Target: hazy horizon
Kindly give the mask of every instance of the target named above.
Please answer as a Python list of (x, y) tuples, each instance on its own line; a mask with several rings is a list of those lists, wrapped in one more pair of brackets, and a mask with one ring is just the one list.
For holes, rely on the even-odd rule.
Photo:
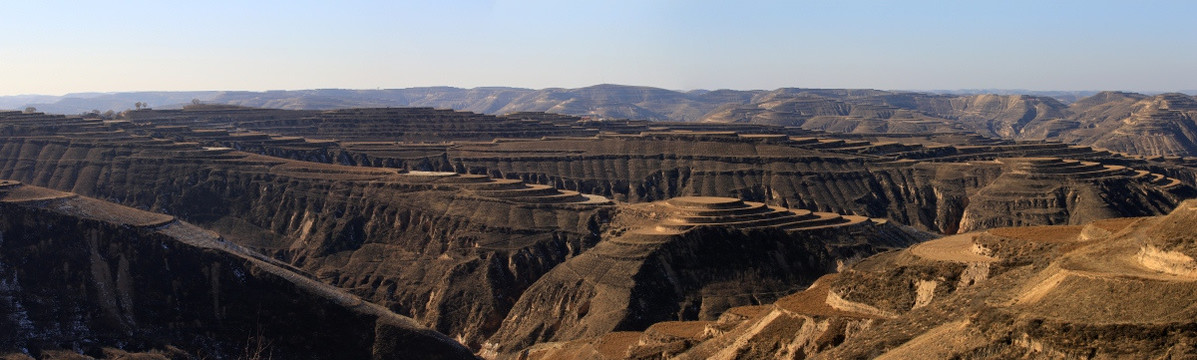
[(249, 90), (231, 89), (167, 90), (94, 91), (73, 92), (57, 94), (38, 94), (32, 93), (22, 94), (0, 95), (0, 97), (47, 97), (64, 98), (73, 95), (108, 95), (132, 93), (194, 93), (217, 92), (244, 92), (255, 93), (334, 90), (357, 91), (403, 90), (410, 89), (447, 87), (468, 90), (472, 89), (503, 88), (521, 89), (537, 91), (551, 89), (564, 89), (569, 90), (602, 86), (647, 87), (679, 92), (731, 90), (729, 91), (771, 91), (786, 88), (815, 89), (861, 89), (904, 92), (941, 93), (994, 93), (998, 92), (1007, 93), (1096, 93), (1106, 91), (1117, 91), (1132, 92), (1144, 94), (1156, 94), (1176, 92), (1197, 96), (1197, 89), (1157, 90), (1091, 89), (1055, 89), (1039, 90), (1008, 88), (970, 88), (948, 89), (884, 89), (878, 88), (810, 87), (788, 86), (766, 89), (733, 89), (725, 88), (695, 89), (677, 89), (663, 88), (645, 85), (603, 83), (570, 88), (562, 87), (530, 88), (515, 86), (493, 85), (486, 85), (473, 87), (464, 87), (441, 85), (387, 88), (373, 88), (369, 89), (355, 88), (317, 88)]
[(10, 4), (10, 15), (0, 28), (12, 35), (0, 41), (0, 95), (62, 95), (66, 93), (156, 91), (251, 91), (327, 89), (388, 89), (439, 86), (459, 87), (578, 88), (601, 84), (621, 84), (679, 90), (767, 90), (785, 87), (930, 91), (986, 89), (1038, 91), (1090, 91), (1113, 90), (1153, 93), (1197, 89), (1197, 48), (1192, 48), (1187, 18), (1197, 4), (1178, 1), (1133, 2), (1088, 1), (965, 3), (920, 1), (903, 3), (767, 1), (731, 4), (671, 1), (601, 1), (574, 2), (524, 1), (390, 2), (356, 1), (328, 4), (314, 2), (86, 3), (48, 1)]

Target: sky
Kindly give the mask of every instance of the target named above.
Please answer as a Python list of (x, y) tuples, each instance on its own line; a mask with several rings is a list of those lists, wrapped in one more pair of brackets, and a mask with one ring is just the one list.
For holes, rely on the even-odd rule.
[(673, 90), (810, 88), (1099, 90), (1161, 91), (1197, 89), (1197, 1), (700, 1), (611, 0), (493, 1), (242, 1), (5, 1), (0, 33), (0, 95), (122, 91), (356, 89), (399, 88), (427, 86), (480, 87), (573, 88), (605, 83), (661, 87)]

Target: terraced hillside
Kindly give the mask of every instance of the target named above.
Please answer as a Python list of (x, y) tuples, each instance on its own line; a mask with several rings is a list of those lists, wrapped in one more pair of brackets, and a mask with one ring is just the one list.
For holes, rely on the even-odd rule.
[[(1001, 177), (1002, 169), (995, 159), (1010, 156), (1051, 155), (1124, 163), (1128, 161), (1085, 148), (1056, 144), (1002, 144), (963, 146), (925, 146), (917, 143), (721, 133), (647, 132), (635, 135), (601, 135), (596, 138), (554, 139), (486, 144), (463, 144), (447, 149), (450, 159), (460, 159), (459, 171), (489, 173), (495, 176), (514, 177), (631, 202), (649, 201), (687, 195), (733, 197), (773, 204), (885, 218), (922, 228), (949, 233), (991, 222), (993, 226), (1007, 224), (1004, 220), (962, 216), (966, 207), (979, 191)], [(1117, 184), (1105, 188), (1099, 201), (1114, 201), (1117, 193), (1134, 187), (1126, 193), (1148, 195), (1130, 200), (1139, 206), (1102, 205), (1127, 215), (1159, 214), (1188, 192), (1187, 188), (1171, 188), (1134, 178), (1135, 172), (1122, 172), (1107, 177), (1079, 178), (1074, 182), (1094, 187), (1107, 180)], [(1056, 218), (1044, 219), (1038, 224), (1054, 224), (1079, 210), (1069, 203), (1051, 207), (1040, 203), (1037, 207), (1059, 213)], [(707, 149), (721, 149), (714, 155)]]
[[(133, 111), (125, 119), (99, 120), (32, 113), (0, 113), (0, 178), (77, 194), (177, 218), (216, 233), (229, 242), (456, 339), (470, 349), (492, 355), (511, 354), (537, 342), (579, 339), (616, 330), (640, 331), (660, 320), (715, 320), (736, 306), (759, 305), (808, 285), (815, 278), (879, 251), (908, 245), (929, 237), (917, 229), (946, 233), (1004, 225), (1073, 223), (1114, 216), (1145, 216), (1165, 213), (1192, 193), (1190, 164), (1183, 158), (1144, 159), (1060, 143), (995, 140), (960, 131), (937, 134), (842, 135), (756, 124), (654, 123), (639, 121), (594, 121), (552, 114), (523, 113), (502, 117), (429, 109), (360, 109), (325, 112), (202, 107), (175, 111)], [(1054, 201), (1006, 202), (1001, 191), (1012, 183), (1051, 183), (1068, 178)], [(1030, 171), (1002, 158), (1060, 157)], [(554, 314), (576, 319), (559, 323), (546, 318)], [(1034, 215), (1012, 218), (1005, 210)]]
[(1002, 228), (956, 235), (922, 243), (908, 249), (875, 255), (836, 274), (825, 275), (808, 288), (763, 306), (735, 307), (723, 313), (719, 318), (703, 321), (664, 321), (637, 331), (608, 332), (570, 341), (539, 344), (512, 355), (529, 359), (647, 359), (651, 358), (716, 359), (796, 358), (819, 359), (862, 358), (897, 359), (922, 358), (1178, 358), (1194, 352), (1192, 303), (1195, 299), (1192, 220), (1197, 219), (1197, 204), (1189, 201), (1167, 216), (1098, 220), (1087, 225)]
[[(921, 228), (947, 233), (977, 225), (960, 224), (969, 196), (998, 177), (1000, 165), (976, 161), (1006, 157), (1049, 156), (1088, 160), (1146, 169), (1185, 179), (1193, 179), (1191, 167), (1166, 165), (1156, 160), (1136, 159), (1083, 147), (1047, 142), (1014, 142), (990, 139), (964, 133), (843, 136), (784, 127), (735, 124), (652, 123), (632, 121), (588, 121), (568, 116), (522, 113), (500, 118), (425, 109), (360, 109), (320, 113), (271, 110), (208, 110), (202, 108), (179, 111), (139, 111), (132, 122), (111, 125), (132, 133), (303, 160), (382, 167), (483, 174), (501, 178), (512, 178), (628, 202), (650, 201), (685, 195), (728, 196), (773, 204), (892, 219)], [(1127, 216), (1158, 214), (1190, 189), (1163, 189), (1146, 184), (1146, 205), (1135, 205), (1115, 215)], [(489, 141), (474, 141), (499, 127), (507, 130), (492, 134)], [(348, 137), (352, 128), (366, 129)], [(709, 148), (720, 148), (719, 154), (710, 154)], [(1054, 219), (1070, 217), (1064, 212)]]
[(1082, 224), (1105, 218), (1118, 217), (1118, 213), (1137, 206), (1145, 206), (1160, 209), (1167, 208), (1169, 204), (1156, 202), (1140, 193), (1122, 191), (1140, 184), (1167, 190), (1183, 186), (1179, 180), (1141, 170), (1132, 170), (1122, 165), (1103, 165), (1097, 162), (1032, 157), (1028, 158), (1004, 158), (995, 160), (1004, 166), (1003, 174), (971, 197), (963, 215), (961, 232), (995, 227), (1049, 224)]
[[(558, 264), (599, 243), (616, 204), (600, 196), (481, 175), (375, 167), (359, 167), (293, 160), (243, 152), (230, 148), (139, 134), (137, 121), (101, 122), (55, 116), (22, 114), (4, 122), (3, 167), (0, 175), (176, 216), (219, 233), (232, 242), (288, 264), (320, 280), (416, 320), (476, 348), (500, 326), (503, 318), (526, 288)], [(271, 141), (270, 147), (310, 143), (303, 139), (269, 137), (252, 137)], [(172, 132), (211, 135), (214, 131), (173, 128)], [(337, 142), (315, 141), (320, 146)]]
[(615, 226), (596, 247), (555, 267), (525, 292), (484, 349), (483, 356), (497, 356), (544, 341), (562, 341), (601, 335), (613, 331), (642, 329), (654, 322), (669, 320), (707, 320), (716, 318), (729, 307), (758, 304), (793, 290), (795, 284), (808, 284), (812, 274), (828, 273), (848, 259), (860, 258), (885, 249), (904, 247), (926, 239), (928, 235), (868, 218), (774, 207), (728, 198), (702, 197), (678, 197), (664, 202), (625, 207)]

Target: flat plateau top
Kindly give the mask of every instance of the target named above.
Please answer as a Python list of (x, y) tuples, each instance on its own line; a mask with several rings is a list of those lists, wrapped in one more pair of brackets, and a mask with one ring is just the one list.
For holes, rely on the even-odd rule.
[(455, 172), (446, 172), (424, 171), (416, 171), (414, 170), (407, 172), (407, 175), (419, 176), (442, 177), (446, 177), (460, 175)]
[(921, 243), (910, 248), (910, 252), (915, 255), (927, 259), (939, 261), (948, 261), (966, 263), (987, 263), (996, 261), (996, 258), (978, 253), (974, 249), (973, 238), (977, 236), (976, 232), (949, 236)]
[(734, 198), (720, 197), (690, 196), (684, 197), (676, 197), (667, 201), (670, 205), (686, 207), (705, 207), (710, 208), (733, 207), (743, 204), (742, 200)]
[(1001, 158), (995, 159), (999, 162), (1006, 163), (1046, 163), (1059, 162), (1063, 160), (1055, 157), (1016, 157), (1014, 158)]

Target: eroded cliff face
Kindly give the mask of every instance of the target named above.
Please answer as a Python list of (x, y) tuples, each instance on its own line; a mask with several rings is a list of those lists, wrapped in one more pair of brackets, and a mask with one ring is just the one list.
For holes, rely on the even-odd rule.
[[(999, 226), (1058, 224), (1076, 224), (1109, 217), (1159, 215), (1192, 194), (1192, 189), (1179, 180), (1145, 170), (1095, 161), (1060, 160), (1054, 156), (1074, 152), (1093, 155), (1090, 149), (1054, 144), (1036, 144), (963, 147), (941, 152), (926, 148), (883, 143), (801, 139), (777, 143), (703, 139), (679, 135), (675, 138), (644, 136), (640, 138), (556, 140), (455, 148), (449, 157), (461, 160), (461, 171), (486, 171), (633, 202), (641, 202), (690, 195), (734, 197), (778, 205), (879, 217), (945, 234)], [(1060, 165), (1057, 170), (1046, 164), (1031, 177), (993, 160), (997, 154), (1050, 154)], [(925, 161), (884, 161), (845, 154), (850, 151), (927, 157)], [(670, 152), (670, 156), (645, 156), (656, 152)], [(720, 154), (709, 154), (709, 148), (720, 148)], [(1183, 170), (1170, 173), (1186, 174)]]
[(357, 297), (293, 272), (288, 266), (256, 255), (222, 239), (216, 234), (175, 219), (65, 193), (8, 183), (0, 192), (0, 309), (0, 340), (0, 353), (15, 352), (41, 357), (67, 350), (99, 357), (123, 352), (160, 350), (179, 356), (233, 358), (261, 350), (263, 356), (318, 358), (472, 358), (471, 352), (455, 341)]
[[(950, 113), (967, 112), (977, 117), (1017, 117), (1012, 127), (1029, 127), (1055, 115), (1057, 103), (1042, 98), (1010, 96), (978, 96), (966, 103), (956, 104), (954, 98), (868, 92), (804, 90), (778, 93), (767, 99), (788, 99), (796, 94), (864, 99), (878, 97), (885, 104), (855, 104), (845, 116), (863, 119), (884, 118), (881, 125), (890, 129), (849, 137), (788, 128), (745, 124), (666, 124), (631, 121), (588, 121), (561, 115), (519, 113), (499, 118), (467, 113), (426, 109), (357, 109), (329, 112), (300, 112), (256, 109), (226, 110), (144, 111), (131, 114), (132, 123), (93, 124), (113, 134), (146, 135), (295, 159), (348, 165), (473, 173), (521, 180), (635, 203), (688, 195), (729, 196), (774, 204), (886, 218), (935, 232), (952, 233), (958, 231), (968, 198), (998, 177), (998, 167), (986, 161), (1006, 157), (1052, 156), (1139, 167), (1185, 180), (1194, 177), (1187, 166), (1160, 166), (1159, 161), (1131, 159), (1103, 151), (1051, 142), (1020, 143), (985, 138), (954, 128), (923, 135), (931, 129), (894, 129), (901, 123), (921, 124), (926, 120), (896, 118), (903, 107)], [(1025, 221), (1057, 221), (1062, 218), (1041, 215)], [(446, 141), (488, 138), (490, 142)], [(1134, 209), (1150, 209), (1153, 205), (1131, 204)], [(25, 129), (34, 133), (43, 129), (35, 126)], [(413, 143), (395, 143), (400, 138)]]
[[(460, 172), (510, 177), (629, 202), (651, 201), (686, 195), (731, 196), (777, 204), (889, 218), (918, 227), (948, 233), (959, 226), (959, 217), (946, 221), (939, 216), (962, 214), (951, 202), (934, 201), (924, 193), (962, 199), (997, 176), (992, 166), (961, 162), (1023, 156), (1053, 156), (1148, 167), (1153, 171), (1177, 172), (1153, 167), (1153, 162), (1128, 159), (1110, 153), (1056, 143), (1002, 141), (971, 135), (959, 126), (936, 130), (919, 124), (945, 124), (902, 114), (917, 110), (994, 120), (1005, 133), (1063, 119), (1061, 104), (1046, 98), (1019, 96), (977, 96), (965, 98), (862, 91), (812, 91), (798, 89), (760, 98), (764, 102), (848, 98), (852, 104), (839, 114), (855, 120), (880, 122), (854, 138), (789, 128), (744, 124), (689, 124), (624, 121), (589, 121), (558, 115), (519, 113), (499, 118), (427, 109), (357, 109), (323, 113), (271, 110), (211, 111), (138, 111), (132, 124), (116, 126), (124, 131), (295, 159), (352, 165)], [(961, 178), (976, 184), (960, 193), (954, 186), (938, 188)], [(921, 174), (955, 173), (961, 175), (941, 179), (910, 174), (909, 168), (919, 168)], [(920, 163), (893, 164), (894, 159), (919, 159)], [(490, 133), (490, 142), (444, 141), (485, 139)], [(229, 132), (233, 128), (262, 132)], [(1078, 106), (1099, 107), (1082, 101)], [(413, 141), (399, 145), (394, 139)], [(830, 116), (817, 115), (809, 121)]]
[(684, 137), (595, 140), (555, 140), (536, 143), (500, 144), (488, 147), (463, 147), (449, 151), (461, 171), (481, 171), (608, 197), (627, 202), (655, 201), (681, 196), (724, 196), (785, 206), (892, 219), (901, 223), (939, 232), (949, 232), (955, 228), (970, 192), (992, 181), (1000, 171), (996, 166), (918, 163), (896, 165), (832, 153), (751, 141), (712, 141)]

